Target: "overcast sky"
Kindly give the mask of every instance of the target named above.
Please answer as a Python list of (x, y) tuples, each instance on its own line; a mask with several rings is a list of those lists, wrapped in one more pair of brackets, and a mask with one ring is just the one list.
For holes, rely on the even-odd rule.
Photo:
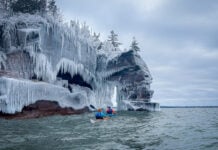
[(101, 37), (104, 41), (112, 29), (119, 34), (119, 39), (123, 44), (122, 48), (129, 48), (132, 37), (135, 36), (139, 43), (141, 48), (141, 56), (147, 64), (153, 77), (153, 81), (152, 88), (155, 92), (152, 101), (160, 102), (163, 105), (218, 105), (218, 0), (57, 0), (57, 3), (67, 21), (77, 19), (90, 25), (93, 30), (101, 33)]

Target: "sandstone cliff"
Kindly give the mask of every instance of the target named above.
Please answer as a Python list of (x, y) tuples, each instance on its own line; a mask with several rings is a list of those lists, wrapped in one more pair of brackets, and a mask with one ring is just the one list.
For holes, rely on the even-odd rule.
[(32, 104), (36, 103), (41, 100), (57, 102), (60, 108), (71, 108), (74, 110), (82, 110), (92, 105), (96, 107), (105, 107), (108, 105), (113, 105), (115, 100), (120, 105), (123, 100), (132, 101), (137, 101), (150, 102), (153, 92), (150, 88), (152, 78), (147, 66), (137, 53), (131, 50), (125, 52), (121, 50), (114, 51), (112, 45), (107, 42), (103, 42), (103, 46), (99, 50), (98, 46), (100, 41), (96, 40), (89, 31), (89, 27), (85, 24), (81, 24), (77, 22), (72, 22), (68, 25), (58, 22), (51, 18), (41, 17), (37, 15), (18, 14), (11, 17), (6, 17), (0, 18), (0, 96), (0, 112), (8, 114), (13, 114), (21, 111)]

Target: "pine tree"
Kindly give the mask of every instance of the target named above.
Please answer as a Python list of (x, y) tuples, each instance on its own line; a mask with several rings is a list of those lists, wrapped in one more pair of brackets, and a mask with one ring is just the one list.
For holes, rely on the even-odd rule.
[(54, 0), (50, 0), (48, 3), (48, 8), (51, 13), (53, 16), (57, 15), (57, 11), (58, 11), (56, 4), (56, 1)]
[(140, 49), (136, 40), (134, 36), (130, 47), (132, 50), (137, 52), (141, 50)]
[(47, 7), (47, 0), (40, 0), (39, 2), (40, 12), (43, 14), (45, 14), (47, 10), (46, 11)]
[(113, 29), (111, 32), (111, 35), (107, 38), (109, 38), (108, 41), (112, 43), (111, 44), (115, 47), (115, 51), (119, 46), (120, 45), (122, 44), (118, 42), (118, 35), (114, 33)]
[(18, 0), (12, 4), (11, 7), (14, 12), (28, 13), (33, 14), (39, 11), (40, 11), (40, 2), (37, 0)]

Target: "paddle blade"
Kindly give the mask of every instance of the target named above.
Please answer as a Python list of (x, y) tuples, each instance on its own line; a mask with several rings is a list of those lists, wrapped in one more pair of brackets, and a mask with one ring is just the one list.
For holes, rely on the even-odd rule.
[(93, 109), (97, 109), (92, 105), (89, 106)]
[(90, 119), (90, 122), (94, 124), (96, 121), (92, 119)]

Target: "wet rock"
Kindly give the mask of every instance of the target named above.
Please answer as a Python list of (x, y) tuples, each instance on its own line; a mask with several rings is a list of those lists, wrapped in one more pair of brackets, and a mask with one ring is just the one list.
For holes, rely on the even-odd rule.
[(74, 109), (69, 107), (61, 108), (58, 103), (59, 102), (52, 101), (40, 100), (35, 103), (24, 107), (21, 112), (18, 112), (14, 114), (7, 114), (0, 112), (0, 116), (1, 118), (10, 119), (23, 119), (36, 118), (48, 116), (57, 115), (68, 115), (81, 114), (87, 112), (89, 112), (89, 108), (88, 107), (82, 108), (84, 109), (76, 110)]
[[(147, 66), (140, 56), (135, 52), (131, 50), (121, 54), (121, 55), (113, 59), (108, 62), (106, 70), (112, 70), (117, 69), (118, 71), (110, 75), (107, 79), (111, 81), (115, 81), (120, 83), (121, 85), (120, 94), (127, 100), (137, 100), (141, 101), (150, 102), (151, 99), (153, 94), (153, 90), (150, 89), (150, 84), (152, 83), (152, 79), (151, 75)], [(121, 68), (120, 70), (118, 69)]]

